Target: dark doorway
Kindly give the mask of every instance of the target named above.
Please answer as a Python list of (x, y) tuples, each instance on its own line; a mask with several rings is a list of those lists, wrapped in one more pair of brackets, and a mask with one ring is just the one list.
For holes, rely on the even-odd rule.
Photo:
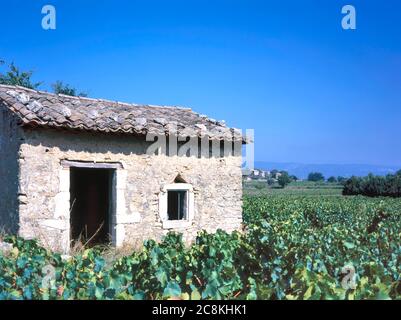
[(74, 242), (78, 240), (90, 246), (108, 243), (110, 242), (110, 233), (109, 229), (110, 223), (112, 177), (114, 170), (108, 169), (86, 168), (80, 168), (70, 167), (70, 181), (71, 239)]

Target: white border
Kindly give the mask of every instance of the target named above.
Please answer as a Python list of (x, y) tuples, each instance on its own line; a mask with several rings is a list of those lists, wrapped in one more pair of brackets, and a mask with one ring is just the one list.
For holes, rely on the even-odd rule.
[[(163, 229), (183, 229), (187, 228), (191, 226), (194, 215), (194, 198), (193, 185), (186, 183), (171, 183), (163, 186), (159, 195), (159, 215), (162, 223)], [(178, 220), (168, 220), (167, 205), (168, 201), (167, 194), (168, 191), (175, 191), (173, 190), (188, 191), (188, 210), (186, 219)]]

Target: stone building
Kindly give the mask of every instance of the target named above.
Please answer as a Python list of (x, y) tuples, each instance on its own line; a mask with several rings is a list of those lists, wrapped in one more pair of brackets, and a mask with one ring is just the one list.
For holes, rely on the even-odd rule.
[(85, 240), (91, 243), (110, 243), (116, 246), (138, 242), (148, 238), (159, 239), (169, 231), (181, 232), (187, 242), (192, 241), (199, 230), (215, 231), (220, 228), (230, 232), (240, 228), (242, 221), (241, 150), (244, 139), (239, 130), (227, 127), (224, 122), (210, 119), (187, 108), (138, 105), (94, 99), (53, 94), (20, 87), (0, 85), (0, 228), (27, 238), (37, 238), (47, 247), (64, 252), (68, 252), (74, 240)]

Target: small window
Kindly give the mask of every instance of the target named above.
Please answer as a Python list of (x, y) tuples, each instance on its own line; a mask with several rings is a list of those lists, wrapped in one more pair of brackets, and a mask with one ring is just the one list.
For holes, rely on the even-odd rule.
[(168, 190), (167, 198), (168, 204), (167, 206), (168, 220), (183, 220), (187, 219), (188, 203), (188, 193), (187, 191), (175, 190), (170, 190), (169, 192)]
[(175, 183), (164, 185), (159, 195), (159, 212), (163, 227), (163, 228), (168, 229), (185, 228), (191, 226), (194, 216), (194, 192), (191, 184), (180, 182), (175, 182)]

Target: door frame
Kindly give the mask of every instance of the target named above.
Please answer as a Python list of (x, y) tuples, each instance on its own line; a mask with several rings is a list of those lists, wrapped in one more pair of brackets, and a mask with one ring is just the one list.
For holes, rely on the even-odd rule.
[(62, 160), (61, 163), (60, 188), (60, 192), (69, 193), (62, 197), (61, 197), (65, 203), (60, 206), (64, 212), (63, 216), (68, 217), (68, 223), (66, 223), (68, 230), (66, 230), (65, 238), (63, 245), (65, 252), (69, 252), (71, 248), (71, 240), (70, 230), (71, 226), (70, 209), (70, 168), (81, 168), (104, 169), (111, 169), (110, 185), (109, 218), (109, 224), (108, 229), (111, 236), (113, 246), (117, 246), (121, 245), (121, 235), (119, 237), (116, 218), (118, 210), (121, 210), (121, 204), (125, 207), (125, 203), (117, 203), (121, 202), (121, 198), (124, 199), (124, 194), (119, 193), (118, 182), (118, 177), (124, 169), (122, 164), (118, 162), (104, 162), (80, 161)]

